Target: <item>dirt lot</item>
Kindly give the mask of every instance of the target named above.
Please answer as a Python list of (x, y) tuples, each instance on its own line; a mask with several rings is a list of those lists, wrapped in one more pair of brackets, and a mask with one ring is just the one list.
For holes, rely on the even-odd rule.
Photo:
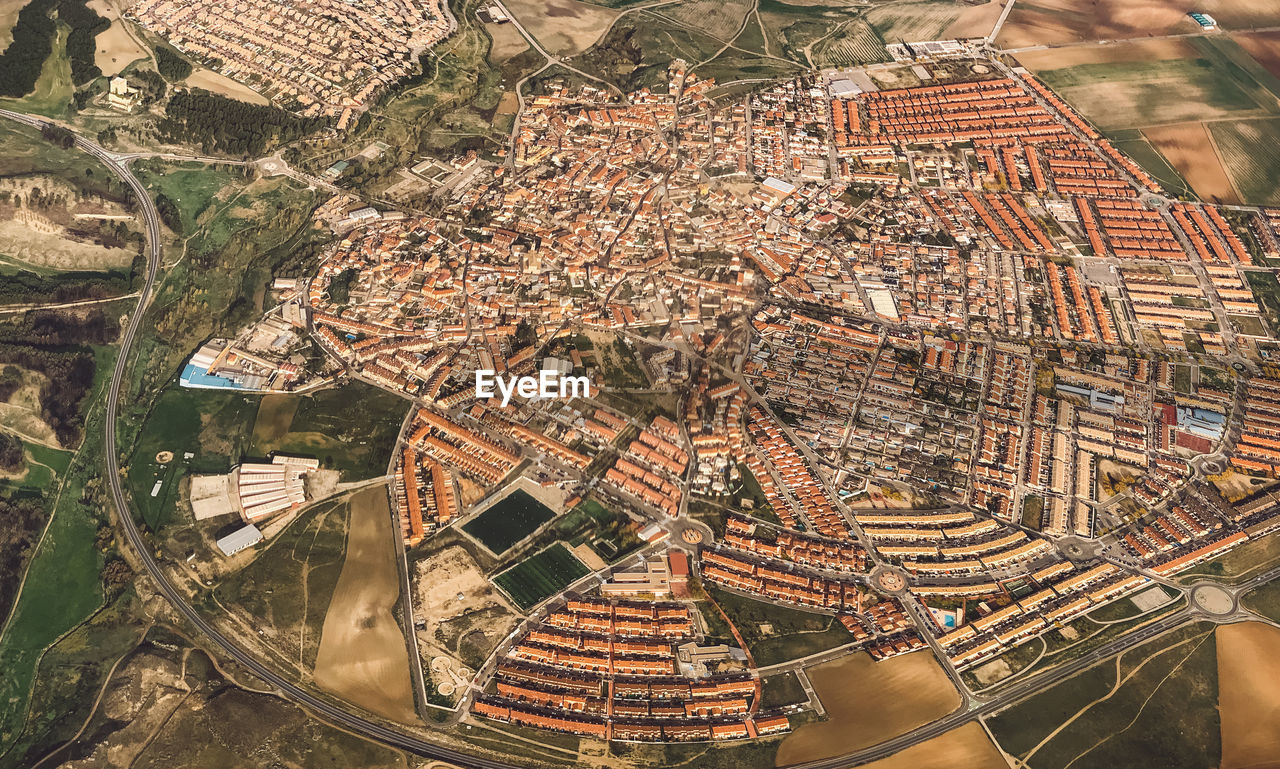
[(1220, 626), (1216, 633), (1222, 749), (1221, 769), (1237, 769), (1271, 767), (1277, 766), (1276, 757), (1280, 755), (1280, 691), (1275, 684), (1280, 678), (1280, 629), (1259, 622), (1251, 622)]
[(810, 668), (806, 672), (829, 716), (827, 721), (803, 725), (781, 743), (775, 762), (779, 766), (821, 759), (843, 754), (874, 744), (946, 715), (960, 704), (959, 694), (929, 651), (923, 650), (877, 662), (865, 653), (853, 654), (835, 661)]
[(197, 69), (184, 81), (186, 85), (203, 89), (232, 98), (260, 105), (268, 104), (269, 100), (251, 89), (225, 76), (207, 69)]
[(1193, 122), (1144, 129), (1143, 133), (1148, 140), (1179, 172), (1200, 198), (1205, 200), (1233, 204), (1241, 203), (1239, 197), (1219, 159), (1203, 123)]
[(399, 580), (394, 560), (396, 536), (392, 531), (386, 489), (382, 486), (373, 486), (353, 496), (346, 559), (325, 619), (316, 663), (315, 680), (318, 685), (383, 716), (406, 723), (416, 722), (405, 639), (391, 611), (399, 597)]
[(1014, 6), (998, 38), (999, 45), (1008, 48), (1045, 44), (1059, 44), (1092, 40), (1122, 39), (1194, 32), (1198, 26), (1185, 14), (1194, 10), (1211, 14), (1224, 29), (1245, 29), (1273, 25), (1280, 21), (1280, 0), (1102, 0), (1083, 4), (1073, 0), (1042, 0), (1034, 4), (1019, 3)]
[(516, 625), (518, 618), (498, 592), (494, 590), (479, 567), (463, 547), (451, 546), (414, 564), (415, 621), (422, 624), (418, 632), (421, 654), (426, 658), (446, 656), (469, 666), (476, 665), (476, 655), (483, 656)]
[(27, 4), (29, 0), (0, 0), (0, 50), (5, 49), (12, 40), (12, 27), (16, 23), (19, 12)]
[(889, 757), (865, 765), (865, 769), (970, 769), (1007, 769), (1008, 763), (978, 723), (970, 723)]
[(595, 43), (610, 26), (618, 11), (573, 0), (508, 0), (506, 7), (542, 45), (549, 52), (563, 56), (570, 56), (582, 52)]
[(132, 62), (150, 55), (129, 32), (121, 18), (121, 14), (112, 0), (90, 0), (87, 6), (112, 22), (111, 26), (96, 37), (95, 62), (105, 75), (112, 76), (119, 73)]

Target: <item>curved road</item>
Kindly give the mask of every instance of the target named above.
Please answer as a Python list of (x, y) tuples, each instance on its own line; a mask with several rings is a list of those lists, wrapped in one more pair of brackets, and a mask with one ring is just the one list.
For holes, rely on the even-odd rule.
[[(126, 537), (161, 593), (185, 619), (207, 636), (223, 653), (272, 686), (285, 698), (305, 707), (330, 722), (372, 740), (423, 756), (478, 769), (514, 769), (514, 765), (439, 746), (416, 736), (367, 719), (319, 697), (290, 682), (225, 636), (189, 604), (185, 596), (170, 582), (136, 524), (121, 485), (116, 439), (119, 398), (128, 366), (129, 351), (135, 341), (153, 289), (160, 262), (160, 229), (158, 213), (146, 190), (127, 167), (128, 158), (115, 155), (73, 132), (76, 147), (99, 160), (126, 182), (135, 195), (146, 222), (149, 248), (147, 277), (136, 308), (126, 328), (109, 387), (104, 428), (105, 471)], [(1011, 686), (995, 698), (978, 702), (967, 708), (876, 745), (843, 756), (794, 765), (789, 769), (842, 769), (880, 759), (937, 736), (974, 719), (991, 714), (1061, 680), (1071, 676), (1108, 657), (1145, 642), (1198, 617), (1186, 609), (1128, 633), (1071, 662)], [(46, 119), (1, 109), (0, 116), (38, 129), (49, 123)], [(1235, 595), (1280, 576), (1279, 567), (1231, 589)]]

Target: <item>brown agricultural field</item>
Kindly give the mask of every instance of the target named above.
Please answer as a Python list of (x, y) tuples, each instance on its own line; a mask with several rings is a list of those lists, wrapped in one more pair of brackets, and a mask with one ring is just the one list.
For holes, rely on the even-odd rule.
[(1194, 58), (1198, 55), (1197, 50), (1185, 38), (1135, 41), (1105, 46), (1083, 46), (1060, 49), (1019, 52), (1016, 57), (1021, 64), (1034, 72), (1038, 72), (1095, 64), (1124, 64)]
[(1240, 198), (1221, 163), (1211, 138), (1203, 123), (1192, 122), (1143, 129), (1144, 136), (1169, 162), (1183, 177), (1202, 200), (1232, 204), (1240, 204)]
[(110, 26), (96, 37), (95, 62), (105, 75), (112, 76), (117, 74), (134, 61), (144, 58), (149, 58), (150, 54), (131, 33), (121, 18), (121, 9), (114, 0), (90, 0), (87, 6), (111, 22)]
[(598, 41), (618, 15), (618, 11), (574, 0), (508, 0), (505, 4), (509, 11), (523, 24), (525, 29), (549, 52), (562, 56), (571, 56), (582, 52)]
[(1000, 33), (997, 43), (1005, 48), (1039, 45), (1057, 45), (1086, 41), (1123, 39), (1195, 32), (1198, 27), (1186, 14), (1194, 10), (1211, 14), (1224, 29), (1236, 30), (1270, 26), (1280, 23), (1280, 0), (1101, 0), (1083, 4), (1075, 0), (1042, 0), (1034, 4), (1016, 4)]
[(1272, 31), (1232, 35), (1233, 40), (1272, 75), (1280, 78), (1280, 32)]
[(990, 0), (983, 4), (964, 7), (959, 16), (942, 34), (942, 39), (956, 39), (984, 37), (992, 31), (1006, 3), (1013, 0)]
[(314, 680), (321, 687), (382, 716), (405, 723), (416, 722), (406, 641), (392, 613), (400, 592), (399, 578), (395, 564), (397, 532), (393, 532), (386, 487), (380, 485), (367, 488), (352, 496), (346, 557), (326, 615), (317, 656)]
[(0, 0), (0, 50), (6, 48), (12, 40), (12, 29), (17, 20), (17, 16), (23, 7), (28, 4), (28, 0)]
[(508, 22), (500, 24), (493, 23), (485, 24), (484, 29), (492, 37), (492, 44), (488, 58), (491, 64), (499, 64), (524, 51), (530, 47), (527, 41), (514, 25)]
[(854, 654), (810, 668), (806, 672), (827, 713), (828, 720), (803, 725), (781, 743), (774, 763), (780, 767), (844, 754), (881, 742), (950, 713), (960, 704), (959, 694), (930, 652), (923, 650), (877, 662), (865, 653)]
[(970, 723), (883, 759), (865, 765), (865, 769), (971, 769), (1008, 769), (1009, 764), (979, 723)]
[(1222, 769), (1263, 769), (1280, 766), (1280, 700), (1280, 689), (1275, 685), (1280, 679), (1280, 629), (1260, 622), (1250, 622), (1221, 626), (1216, 631), (1219, 689), (1219, 705), (1221, 717)]

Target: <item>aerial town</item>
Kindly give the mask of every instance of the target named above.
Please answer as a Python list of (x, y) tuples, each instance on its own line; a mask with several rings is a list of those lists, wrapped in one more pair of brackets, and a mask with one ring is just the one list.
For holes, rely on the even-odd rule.
[(207, 67), (250, 87), (281, 106), (308, 117), (335, 117), (340, 131), (371, 104), (377, 93), (418, 70), (417, 55), (448, 35), (452, 21), (443, 4), (434, 0), (400, 0), (388, 3), (318, 1), (301, 3), (267, 2), (220, 3), (213, 0), (143, 0), (129, 8), (130, 17)]
[[(1063, 623), (1280, 527), (1270, 487), (1280, 471), (1280, 371), (1267, 362), (1277, 349), (1246, 276), (1264, 259), (1280, 255), (1280, 215), (1170, 201), (1156, 182), (1030, 73), (955, 46), (913, 64), (922, 84), (886, 89), (855, 68), (760, 87), (738, 102), (709, 99), (714, 84), (674, 61), (666, 84), (615, 98), (592, 85), (555, 84), (521, 111), (512, 149), (490, 164), (471, 154), (449, 162), (463, 176), (440, 216), (346, 218), (313, 280), (301, 287), (313, 337), (354, 376), (414, 402), (397, 451), (395, 486), (403, 542), (411, 548), (465, 522), (518, 477), (566, 497), (566, 509), (589, 496), (628, 512), (649, 554), (668, 553), (663, 580), (681, 574), (681, 590), (633, 590), (610, 571), (538, 602), (539, 609), (465, 696), (474, 716), (607, 739), (669, 741), (744, 738), (788, 729), (787, 714), (761, 711), (751, 658), (717, 651), (698, 667), (701, 631), (680, 599), (685, 581), (838, 618), (853, 644), (879, 659), (931, 647), (953, 676)], [(590, 393), (569, 399), (519, 395), (506, 404), (477, 396), (476, 371), (510, 375), (584, 375)], [(750, 482), (757, 501), (725, 512), (722, 502)], [(667, 416), (640, 394), (672, 394)]]

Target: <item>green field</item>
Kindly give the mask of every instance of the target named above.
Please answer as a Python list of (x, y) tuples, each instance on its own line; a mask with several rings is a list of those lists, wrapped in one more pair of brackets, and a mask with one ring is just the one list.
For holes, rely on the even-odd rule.
[(325, 616), (344, 561), (348, 522), (348, 507), (340, 501), (330, 501), (318, 505), (307, 511), (278, 537), (271, 541), (251, 564), (223, 580), (213, 592), (221, 605), (246, 614), (251, 622), (265, 631), (265, 639), (275, 649), (300, 662), (307, 669), (313, 668)]
[(1273, 335), (1280, 335), (1280, 283), (1272, 272), (1246, 271), (1245, 277), (1258, 302), (1264, 314), (1264, 319)]
[(517, 565), (493, 578), (494, 583), (508, 595), (522, 609), (526, 610), (561, 591), (569, 585), (589, 573), (587, 568), (562, 543), (558, 543), (522, 561)]
[(254, 456), (265, 456), (273, 451), (319, 457), (322, 467), (339, 470), (345, 482), (379, 476), (386, 472), (396, 437), (409, 405), (403, 398), (365, 383), (352, 380), (338, 387), (319, 391), (305, 396), (280, 396), (285, 402), (278, 408), (270, 408), (265, 397), (260, 403), (247, 451)]
[(1188, 57), (1090, 63), (1054, 68), (1049, 65), (1032, 67), (1045, 82), (1105, 132), (1193, 121), (1260, 117), (1280, 114), (1277, 94), (1271, 91), (1274, 81), (1235, 44), (1225, 39), (1192, 38), (1187, 41), (1195, 53)]
[(553, 511), (522, 490), (516, 490), (468, 522), (462, 527), (465, 532), (478, 540), (494, 554), (499, 556), (556, 516)]
[[(715, 601), (738, 629), (758, 666), (765, 666), (803, 657), (850, 643), (853, 639), (849, 632), (831, 615), (803, 611), (756, 600), (704, 584), (707, 595)], [(734, 645), (734, 640), (713, 606), (703, 606), (702, 613), (711, 627), (711, 632), (725, 642)]]
[[(129, 489), (145, 523), (155, 531), (171, 521), (176, 507), (179, 482), (186, 473), (225, 473), (240, 460), (248, 424), (256, 404), (256, 397), (230, 393), (182, 388), (175, 383), (162, 393), (145, 424), (126, 469)], [(174, 452), (175, 458), (163, 466), (156, 461), (157, 454), (163, 451)], [(154, 498), (151, 493), (157, 480), (163, 484)], [(183, 457), (188, 453), (193, 455), (189, 460)]]
[(762, 679), (761, 702), (761, 707), (767, 709), (808, 702), (808, 696), (805, 692), (796, 673), (789, 671), (768, 676)]
[[(1104, 661), (1083, 674), (1070, 678), (995, 716), (987, 721), (1001, 748), (1038, 769), (1063, 769), (1067, 766), (1156, 766), (1183, 769), (1215, 767), (1219, 754), (1219, 728), (1217, 708), (1217, 656), (1211, 624), (1187, 626), (1122, 655), (1119, 672), (1126, 679), (1112, 696), (1107, 697), (1115, 678), (1115, 658)], [(1076, 719), (1041, 745), (1046, 737), (1079, 713)]]
[(183, 233), (193, 233), (199, 225), (209, 221), (213, 216), (201, 216), (213, 203), (230, 198), (229, 194), (218, 195), (223, 190), (230, 185), (242, 185), (243, 181), (236, 168), (229, 166), (216, 166), (198, 163), (178, 163), (162, 161), (153, 159), (134, 164), (135, 173), (153, 195), (162, 194), (175, 203), (181, 218), (181, 229)]
[(539, 537), (539, 541), (549, 536), (564, 542), (573, 547), (586, 542), (603, 560), (617, 562), (644, 544), (634, 532), (635, 525), (627, 515), (607, 508), (592, 498), (588, 498), (554, 522), (548, 531)]

